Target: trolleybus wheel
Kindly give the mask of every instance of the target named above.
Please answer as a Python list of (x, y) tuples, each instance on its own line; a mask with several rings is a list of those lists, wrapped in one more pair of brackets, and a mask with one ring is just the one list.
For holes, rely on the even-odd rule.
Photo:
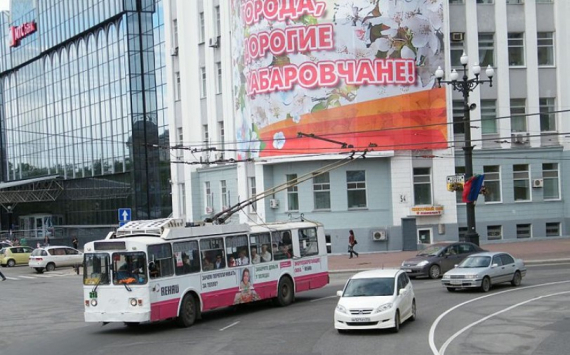
[(291, 279), (287, 277), (283, 277), (279, 282), (278, 291), (276, 302), (278, 306), (284, 307), (290, 305), (294, 300), (294, 288)]
[(189, 327), (194, 324), (196, 319), (197, 311), (196, 313), (197, 306), (195, 297), (191, 294), (186, 294), (183, 299), (179, 315), (176, 320), (177, 325), (181, 327)]

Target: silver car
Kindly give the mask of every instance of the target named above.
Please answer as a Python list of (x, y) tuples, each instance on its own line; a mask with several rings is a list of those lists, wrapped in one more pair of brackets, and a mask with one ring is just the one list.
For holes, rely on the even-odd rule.
[(508, 253), (504, 252), (484, 252), (470, 255), (454, 268), (444, 274), (442, 280), (442, 284), (451, 292), (461, 288), (479, 288), (484, 292), (488, 292), (493, 285), (506, 282), (510, 282), (514, 286), (519, 286), (523, 277), (526, 275), (526, 268), (522, 259), (516, 259)]

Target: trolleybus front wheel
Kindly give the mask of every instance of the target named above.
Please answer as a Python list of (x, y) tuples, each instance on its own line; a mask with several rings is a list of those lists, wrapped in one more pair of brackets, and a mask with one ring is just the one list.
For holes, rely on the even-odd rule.
[(183, 299), (181, 306), (179, 315), (176, 320), (177, 325), (181, 327), (189, 327), (195, 323), (197, 312), (197, 303), (195, 297), (191, 294), (186, 294)]

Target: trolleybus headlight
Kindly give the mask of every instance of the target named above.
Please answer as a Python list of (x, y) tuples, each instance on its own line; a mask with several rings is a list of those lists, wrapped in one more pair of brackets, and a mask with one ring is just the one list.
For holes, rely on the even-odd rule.
[(91, 305), (94, 307), (95, 307), (99, 304), (98, 303), (96, 299), (92, 299), (91, 301)]
[(131, 306), (135, 307), (136, 305), (137, 307), (137, 303), (138, 303), (136, 298), (131, 298), (130, 301)]

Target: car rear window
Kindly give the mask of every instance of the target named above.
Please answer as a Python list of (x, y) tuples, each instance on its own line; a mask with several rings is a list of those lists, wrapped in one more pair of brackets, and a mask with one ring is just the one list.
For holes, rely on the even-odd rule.
[(31, 255), (34, 256), (46, 256), (47, 254), (47, 252), (43, 249), (37, 249), (33, 250)]

